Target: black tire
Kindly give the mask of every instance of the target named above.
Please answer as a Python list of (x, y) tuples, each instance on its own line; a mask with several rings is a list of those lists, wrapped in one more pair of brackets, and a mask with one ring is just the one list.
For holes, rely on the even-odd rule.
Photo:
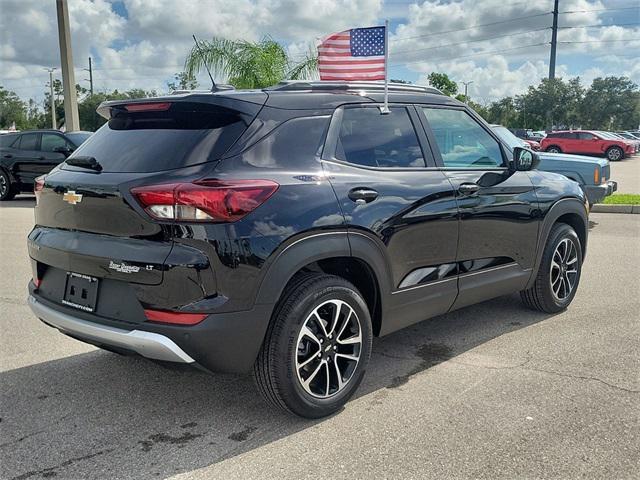
[[(554, 225), (549, 235), (535, 281), (532, 287), (519, 293), (523, 302), (528, 308), (548, 313), (557, 313), (567, 308), (573, 299), (578, 288), (581, 274), (582, 260), (582, 247), (577, 235), (571, 226), (561, 223)], [(563, 262), (556, 262), (562, 256), (556, 252), (564, 242), (570, 242), (575, 250), (575, 268), (573, 264), (562, 267)], [(563, 284), (570, 285), (573, 278), (573, 283), (568, 292), (561, 290), (561, 283), (553, 282), (558, 276), (563, 277), (558, 280)], [(552, 262), (559, 264), (558, 268), (554, 267), (552, 272)], [(570, 273), (570, 268), (576, 270), (576, 274)], [(558, 287), (558, 295), (553, 291)]]
[(609, 161), (619, 161), (623, 159), (624, 159), (624, 153), (622, 149), (618, 147), (614, 146), (607, 148), (605, 155), (606, 157)]
[(13, 199), (16, 193), (15, 185), (12, 184), (9, 175), (5, 171), (0, 169), (0, 201), (5, 201)]
[(545, 151), (551, 153), (562, 153), (562, 152), (561, 148), (556, 145), (552, 145), (548, 147), (547, 147)]
[[(338, 411), (356, 391), (363, 377), (370, 358), (372, 337), (371, 317), (366, 304), (356, 287), (341, 277), (317, 273), (296, 276), (287, 288), (274, 312), (260, 352), (254, 366), (254, 374), (258, 389), (269, 403), (286, 411), (307, 418), (320, 418)], [(316, 333), (320, 342), (313, 342), (301, 332), (304, 325), (307, 329), (314, 318), (313, 312), (319, 311), (327, 305), (334, 306), (332, 302), (336, 302), (344, 311), (341, 316), (348, 325), (350, 332), (357, 331), (345, 339), (346, 327), (343, 334), (324, 336), (324, 348), (321, 344), (323, 332), (318, 328)], [(327, 398), (315, 397), (310, 384), (303, 385), (303, 381), (313, 377), (310, 373), (305, 380), (302, 375), (314, 370), (313, 380), (326, 385)], [(337, 383), (336, 371), (343, 367), (349, 370), (347, 375), (340, 377), (342, 385), (336, 387), (334, 394), (329, 391), (330, 380), (324, 381), (332, 372)], [(358, 349), (359, 357), (357, 361), (342, 359), (340, 353), (342, 348)], [(341, 336), (343, 342), (353, 340), (356, 336), (362, 341), (356, 346), (337, 345)], [(303, 353), (308, 344), (317, 345), (318, 349)], [(334, 355), (332, 367), (336, 370), (329, 370), (331, 363), (330, 355)], [(299, 362), (310, 364), (300, 369)]]

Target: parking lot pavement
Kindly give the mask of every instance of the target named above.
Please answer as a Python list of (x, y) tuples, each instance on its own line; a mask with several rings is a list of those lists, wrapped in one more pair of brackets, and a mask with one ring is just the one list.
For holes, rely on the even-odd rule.
[(640, 153), (633, 156), (617, 162), (610, 162), (611, 180), (618, 181), (618, 192), (623, 193), (640, 193)]
[(32, 200), (21, 200), (0, 205), (0, 473), (1, 479), (76, 478), (194, 479), (271, 478), (637, 478), (640, 461), (640, 322), (639, 240), (640, 215), (592, 214), (589, 247), (580, 289), (569, 311), (553, 316), (524, 310), (516, 296), (503, 297), (428, 321), (374, 342), (374, 350), (367, 376), (357, 395), (340, 413), (321, 421), (306, 421), (275, 412), (260, 400), (250, 378), (168, 370), (139, 358), (120, 357), (70, 339), (36, 321), (25, 304), (26, 284), (30, 276), (24, 239), (32, 222)]

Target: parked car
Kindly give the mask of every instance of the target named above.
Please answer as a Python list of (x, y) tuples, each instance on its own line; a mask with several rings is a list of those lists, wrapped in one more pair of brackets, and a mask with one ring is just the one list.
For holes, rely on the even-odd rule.
[(337, 411), (355, 393), (369, 363), (373, 337), (385, 335), (425, 319), (495, 297), (520, 291), (525, 306), (548, 313), (563, 311), (572, 301), (579, 283), (588, 234), (587, 199), (578, 184), (561, 175), (534, 170), (539, 158), (528, 149), (515, 148), (512, 157), (486, 122), (464, 104), (427, 87), (390, 84), (390, 112), (382, 113), (384, 89), (380, 83), (287, 82), (264, 90), (182, 94), (159, 98), (104, 102), (97, 111), (109, 121), (63, 163), (36, 183), (35, 225), (27, 240), (34, 279), (29, 284), (29, 305), (38, 319), (72, 337), (113, 351), (137, 353), (155, 360), (197, 366), (208, 371), (253, 372), (260, 391), (270, 403), (304, 417), (321, 417)]
[(640, 141), (635, 139), (629, 139), (619, 134), (611, 132), (598, 131), (597, 133), (605, 138), (614, 139), (620, 140), (626, 143), (631, 144), (634, 148), (634, 153), (638, 153), (640, 150)]
[(535, 132), (531, 129), (509, 129), (516, 137), (529, 141), (530, 140), (539, 143), (545, 135), (540, 135), (539, 132)]
[(56, 130), (32, 130), (18, 133), (8, 133), (0, 136), (0, 201), (12, 199), (15, 195), (21, 192), (33, 191), (35, 178), (48, 172), (65, 159), (90, 136), (91, 132), (76, 131), (76, 132), (63, 133)]
[(522, 139), (523, 143), (524, 141), (528, 147), (535, 151), (539, 151), (540, 149), (540, 143), (537, 141), (529, 139)]
[(636, 140), (640, 141), (640, 135), (634, 135), (633, 133), (629, 132), (618, 132), (616, 133), (626, 139), (631, 140)]
[(575, 130), (571, 131), (558, 131), (549, 133), (541, 142), (541, 150), (552, 153), (569, 153), (593, 155), (604, 155), (609, 161), (618, 161), (634, 153), (634, 146), (622, 140), (613, 138), (607, 138), (598, 132), (581, 130)]
[[(539, 152), (540, 162), (536, 169), (561, 174), (578, 183), (585, 192), (590, 205), (601, 202), (606, 197), (617, 191), (617, 182), (610, 180), (610, 168), (609, 161), (603, 158), (573, 155), (564, 153), (555, 153)], [(527, 147), (526, 141), (518, 138), (505, 127), (498, 125), (492, 125), (492, 129), (504, 142), (511, 152), (517, 147)]]

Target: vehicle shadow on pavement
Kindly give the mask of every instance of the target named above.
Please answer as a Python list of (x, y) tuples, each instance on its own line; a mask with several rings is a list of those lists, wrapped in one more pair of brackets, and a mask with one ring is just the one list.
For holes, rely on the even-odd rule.
[[(97, 350), (90, 352), (0, 373), (0, 478), (20, 480), (31, 478), (123, 478), (156, 479), (191, 471), (217, 463), (302, 431), (325, 420), (310, 421), (280, 413), (261, 400), (250, 376), (210, 375), (193, 370), (181, 371), (170, 370), (137, 357), (125, 357)], [(415, 376), (495, 338), (545, 320), (550, 316), (527, 310), (520, 304), (517, 295), (499, 298), (427, 321), (375, 341), (370, 365), (363, 384), (347, 409), (374, 406), (395, 389), (402, 388)]]

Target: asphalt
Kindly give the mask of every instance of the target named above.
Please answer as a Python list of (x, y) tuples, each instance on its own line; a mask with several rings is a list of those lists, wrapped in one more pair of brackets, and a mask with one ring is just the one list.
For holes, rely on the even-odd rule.
[(259, 398), (250, 377), (169, 370), (139, 358), (121, 357), (67, 338), (35, 319), (24, 302), (29, 275), (25, 239), (33, 220), (31, 199), (0, 204), (0, 479), (72, 478), (77, 479), (129, 478), (136, 479), (431, 478), (435, 479), (494, 478), (638, 478), (640, 463), (640, 241), (640, 215), (592, 214), (589, 247), (580, 288), (570, 310), (553, 316), (524, 310), (516, 296), (503, 297), (431, 320), (376, 341), (367, 377), (356, 396), (340, 413), (321, 421), (306, 421), (274, 411)]
[(618, 193), (640, 193), (640, 153), (633, 156), (617, 162), (610, 162), (610, 166), (611, 180), (618, 181)]

